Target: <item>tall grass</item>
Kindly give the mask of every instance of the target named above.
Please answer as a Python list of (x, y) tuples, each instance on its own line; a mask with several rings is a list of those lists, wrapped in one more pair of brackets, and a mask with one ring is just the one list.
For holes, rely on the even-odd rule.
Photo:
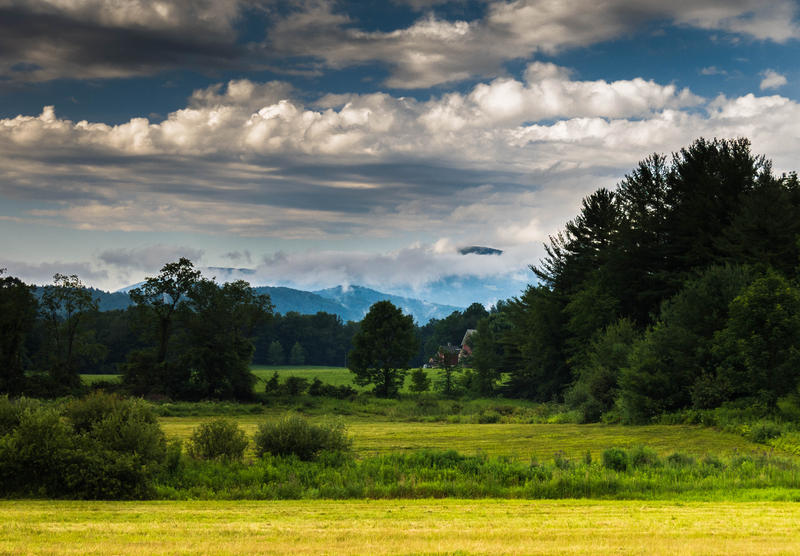
[[(614, 456), (593, 463), (585, 459), (569, 460), (558, 454), (550, 461), (522, 462), (503, 457), (468, 456), (452, 451), (421, 450), (409, 453), (396, 453), (357, 459), (339, 452), (326, 452), (317, 461), (304, 461), (295, 456), (285, 457), (267, 455), (250, 465), (188, 460), (180, 471), (162, 479), (156, 489), (159, 498), (174, 499), (362, 499), (389, 498), (514, 498), (537, 499), (586, 498), (613, 499), (667, 499), (684, 496), (696, 499), (719, 500), (763, 498), (765, 492), (777, 499), (800, 500), (800, 467), (794, 462), (764, 454), (740, 455), (725, 459), (710, 457), (700, 459), (677, 453), (661, 459), (653, 451), (638, 447), (631, 450), (615, 449)], [(620, 457), (626, 461), (626, 466), (616, 465)]]

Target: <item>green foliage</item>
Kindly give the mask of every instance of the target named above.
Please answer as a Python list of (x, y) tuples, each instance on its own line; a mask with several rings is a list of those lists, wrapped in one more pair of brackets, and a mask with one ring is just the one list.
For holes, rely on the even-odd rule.
[(25, 373), (24, 362), (26, 353), (25, 346), (26, 340), (33, 328), (38, 306), (29, 286), (17, 278), (9, 276), (2, 277), (4, 269), (0, 269), (0, 392), (12, 394), (20, 394), (25, 389)]
[(340, 422), (320, 425), (311, 424), (307, 420), (296, 414), (289, 414), (278, 420), (264, 423), (258, 429), (254, 439), (256, 454), (260, 457), (267, 453), (277, 456), (286, 456), (293, 455), (302, 460), (314, 460), (324, 451), (336, 451), (345, 452), (351, 449), (352, 441), (348, 436), (344, 424)]
[(411, 371), (410, 376), (411, 380), (410, 389), (413, 392), (418, 394), (429, 390), (431, 382), (425, 369), (421, 368), (416, 368)]
[(713, 367), (712, 346), (714, 333), (724, 327), (728, 317), (728, 308), (731, 301), (752, 279), (753, 272), (746, 268), (727, 265), (711, 267), (695, 279), (688, 282), (681, 291), (663, 305), (659, 321), (645, 334), (644, 338), (634, 344), (629, 355), (628, 366), (622, 369), (619, 380), (620, 392), (619, 404), (626, 422), (645, 423), (658, 414), (689, 406), (693, 403), (701, 407), (718, 405), (725, 395), (722, 384), (712, 384), (714, 390), (709, 391), (707, 373)]
[(141, 400), (122, 398), (114, 394), (106, 394), (102, 392), (95, 392), (82, 399), (71, 402), (64, 411), (75, 430), (100, 443), (103, 448), (116, 452), (133, 454), (135, 460), (145, 466), (156, 466), (164, 461), (166, 450), (166, 438), (150, 405)]
[(280, 385), (279, 384), (279, 378), (278, 373), (276, 370), (271, 376), (265, 383), (265, 392), (269, 394), (277, 394), (279, 390)]
[(289, 365), (303, 365), (305, 362), (305, 350), (299, 341), (295, 342), (291, 349), (289, 359)]
[(476, 329), (479, 321), (489, 315), (481, 303), (473, 303), (463, 311), (455, 311), (443, 319), (433, 319), (419, 329), (421, 348), (415, 365), (421, 365), (428, 362), (429, 358), (436, 355), (440, 346), (453, 345), (459, 346), (465, 334), (468, 329)]
[(189, 371), (188, 382), (183, 388), (173, 386), (173, 390), (182, 399), (193, 398), (237, 399), (242, 400), (251, 398), (255, 378), (250, 371), (254, 347), (251, 339), (257, 326), (269, 318), (271, 307), (268, 297), (255, 295), (251, 287), (244, 281), (226, 283), (221, 286), (209, 280), (200, 280), (188, 292), (190, 312), (185, 316), (188, 345), (182, 361)]
[(484, 396), (494, 393), (496, 382), (500, 376), (499, 371), (501, 358), (498, 352), (498, 342), (488, 316), (478, 321), (476, 331), (469, 339), (472, 349), (472, 366), (475, 374), (470, 390)]
[(351, 398), (357, 394), (355, 389), (347, 385), (339, 385), (339, 386), (323, 383), (319, 378), (315, 377), (308, 389), (308, 394), (312, 396), (321, 397), (330, 397), (340, 399), (346, 399)]
[(602, 414), (609, 412), (613, 408), (618, 392), (618, 382), (621, 369), (627, 366), (631, 349), (639, 337), (639, 332), (631, 320), (623, 318), (607, 327), (604, 331), (592, 340), (586, 350), (585, 356), (576, 369), (576, 381), (565, 394), (565, 401), (571, 407), (579, 410), (582, 415), (582, 422), (594, 422), (599, 420)]
[(611, 448), (603, 451), (603, 467), (616, 471), (626, 471), (630, 464), (630, 459), (628, 454), (624, 449), (618, 448)]
[(152, 493), (153, 480), (165, 461), (166, 447), (163, 434), (154, 416), (145, 404), (99, 393), (84, 400), (76, 400), (67, 405), (62, 415), (57, 407), (32, 404), (23, 400), (15, 402), (0, 401), (0, 414), (9, 415), (16, 411), (16, 416), (6, 422), (11, 424), (0, 437), (0, 495), (122, 499), (147, 497)]
[(410, 359), (417, 352), (418, 344), (411, 316), (403, 315), (401, 310), (388, 301), (381, 301), (374, 304), (362, 321), (360, 330), (353, 339), (354, 348), (348, 356), (348, 366), (355, 376), (356, 383), (362, 386), (374, 383), (376, 394), (381, 397), (388, 397), (396, 395), (404, 380), (406, 370)]
[(200, 424), (193, 432), (187, 445), (188, 454), (196, 459), (213, 460), (241, 461), (249, 442), (244, 432), (235, 421), (223, 418), (216, 418)]
[(279, 341), (276, 340), (270, 343), (269, 348), (267, 359), (270, 365), (282, 365), (284, 362), (284, 351), (282, 346)]
[(286, 393), (290, 396), (297, 396), (303, 393), (307, 390), (309, 385), (307, 379), (301, 377), (295, 376), (288, 376), (284, 384), (285, 389)]
[[(464, 455), (452, 450), (422, 450), (365, 457), (356, 459), (329, 452), (315, 460), (304, 461), (295, 456), (265, 455), (251, 465), (196, 461), (187, 462), (184, 470), (160, 489), (163, 496), (177, 498), (257, 499), (382, 498), (565, 498), (672, 499), (676, 497), (723, 499), (757, 499), (774, 495), (777, 489), (796, 489), (798, 485), (798, 468), (796, 463), (764, 455), (738, 456), (728, 459), (708, 455), (700, 460), (684, 455), (675, 455), (665, 466), (660, 460), (651, 458), (648, 448), (638, 448), (629, 452), (620, 448), (608, 465), (570, 459), (558, 452), (549, 463), (527, 462), (483, 455)], [(648, 455), (639, 459), (636, 465), (631, 463), (636, 453)]]
[(135, 312), (150, 341), (151, 346), (130, 352), (124, 369), (124, 383), (134, 394), (163, 395), (183, 400), (214, 399), (250, 399), (253, 394), (254, 378), (249, 369), (255, 348), (252, 340), (257, 327), (268, 320), (272, 307), (268, 297), (256, 295), (247, 282), (239, 281), (219, 285), (210, 280), (203, 279), (188, 259), (182, 258), (178, 262), (165, 265), (157, 277), (148, 278), (143, 286), (131, 291), (130, 296), (137, 305)]
[(669, 466), (676, 467), (689, 467), (695, 465), (695, 458), (689, 455), (677, 452), (671, 454), (666, 458), (666, 462)]
[(81, 385), (79, 374), (83, 359), (92, 360), (102, 358), (105, 347), (95, 342), (90, 333), (86, 333), (81, 327), (88, 314), (97, 312), (97, 300), (93, 299), (91, 291), (85, 287), (76, 274), (68, 276), (56, 273), (54, 277), (54, 285), (46, 287), (41, 299), (40, 312), (46, 324), (48, 333), (47, 356), (44, 362), (52, 382), (52, 395), (68, 393), (77, 390)]
[(766, 275), (756, 280), (730, 303), (730, 315), (726, 327), (715, 336), (715, 353), (721, 361), (717, 373), (717, 381), (727, 386), (729, 397), (755, 396), (773, 406), (778, 398), (796, 392), (800, 381), (800, 291), (787, 280), (775, 272), (769, 271)]
[(646, 446), (639, 445), (630, 450), (629, 455), (631, 465), (636, 468), (651, 467), (657, 466), (660, 464), (660, 460), (656, 451)]
[(510, 370), (510, 376), (503, 390), (513, 395), (537, 401), (549, 401), (558, 399), (571, 378), (564, 351), (565, 325), (563, 299), (544, 286), (534, 287), (529, 286), (520, 298), (509, 303), (507, 309), (511, 327), (507, 333), (505, 341), (514, 345), (519, 352), (520, 366)]

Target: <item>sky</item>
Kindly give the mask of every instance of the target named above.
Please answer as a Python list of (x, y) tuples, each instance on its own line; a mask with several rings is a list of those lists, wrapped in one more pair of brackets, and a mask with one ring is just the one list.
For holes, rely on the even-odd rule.
[[(354, 284), (449, 304), (487, 303), (516, 294), (534, 279), (528, 267), (538, 261), (546, 241), (576, 215), (583, 197), (600, 187), (613, 187), (641, 160), (654, 152), (671, 154), (700, 137), (749, 137), (755, 152), (768, 156), (778, 173), (800, 169), (800, 5), (787, 0), (605, 0), (397, 0), (349, 2), (324, 0), (0, 0), (0, 268), (31, 283), (50, 283), (53, 273), (76, 273), (88, 284), (112, 291), (155, 274), (162, 265), (185, 255), (201, 267), (245, 268), (252, 283), (313, 289)], [(474, 244), (502, 250), (502, 255), (459, 254), (460, 249)]]

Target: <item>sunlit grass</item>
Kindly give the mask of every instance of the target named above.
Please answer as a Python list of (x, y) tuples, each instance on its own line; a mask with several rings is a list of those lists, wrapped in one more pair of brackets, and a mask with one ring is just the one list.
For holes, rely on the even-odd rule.
[(0, 502), (0, 554), (167, 554), (184, 553), (229, 554), (257, 553), (266, 554), (622, 554), (800, 554), (800, 505), (789, 503), (704, 503), (575, 501), (459, 500), (404, 500), (400, 501), (164, 502), (127, 503), (107, 502)]
[(84, 374), (80, 376), (84, 384), (90, 385), (100, 381), (117, 382), (121, 380), (121, 375), (115, 374)]
[[(677, 451), (700, 456), (708, 454), (727, 455), (766, 450), (765, 446), (753, 443), (738, 435), (720, 432), (699, 426), (675, 425), (630, 426), (555, 424), (458, 424), (345, 420), (357, 454), (365, 455), (414, 450), (424, 448), (453, 449), (468, 455), (479, 453), (509, 456), (518, 460), (549, 459), (559, 451), (569, 458), (580, 458), (588, 451), (596, 458), (607, 448), (647, 445), (663, 456)], [(162, 417), (160, 420), (168, 437), (187, 439), (203, 418), (193, 417)], [(259, 424), (274, 416), (269, 415), (248, 415), (233, 417), (251, 437)], [(318, 417), (311, 421), (324, 421), (326, 417)]]
[(255, 387), (255, 392), (263, 392), (265, 381), (269, 380), (276, 371), (282, 384), (288, 377), (293, 376), (306, 379), (310, 383), (314, 378), (318, 378), (324, 383), (336, 386), (346, 385), (355, 387), (353, 380), (353, 375), (347, 368), (341, 367), (311, 366), (262, 366), (256, 365), (251, 367), (251, 371), (259, 379)]

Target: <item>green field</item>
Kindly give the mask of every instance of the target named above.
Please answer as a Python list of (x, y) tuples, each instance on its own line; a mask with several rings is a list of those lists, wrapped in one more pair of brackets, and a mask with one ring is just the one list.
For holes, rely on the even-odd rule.
[(310, 382), (315, 378), (319, 378), (322, 382), (336, 386), (346, 385), (355, 387), (359, 389), (353, 382), (353, 375), (347, 368), (341, 367), (309, 366), (265, 366), (255, 365), (250, 368), (254, 375), (259, 379), (255, 387), (256, 392), (264, 392), (264, 383), (272, 376), (274, 372), (278, 373), (279, 379), (282, 383), (290, 376), (294, 376), (306, 379)]
[(620, 502), (575, 500), (549, 501), (490, 500), (468, 501), (450, 500), (267, 502), (132, 502), (0, 501), (0, 554), (238, 554), (249, 553), (272, 554), (613, 554), (707, 554), (800, 554), (800, 503), (714, 503)]
[(95, 383), (100, 381), (104, 381), (115, 382), (120, 380), (121, 375), (115, 374), (82, 374), (81, 378), (84, 384), (91, 385)]
[[(727, 455), (767, 450), (765, 446), (753, 443), (740, 436), (698, 426), (676, 425), (627, 426), (594, 424), (586, 425), (562, 424), (462, 424), (345, 420), (357, 454), (367, 455), (424, 448), (453, 449), (469, 455), (481, 452), (491, 455), (506, 455), (518, 460), (549, 459), (558, 451), (568, 458), (580, 458), (588, 451), (595, 457), (607, 448), (647, 445), (663, 456), (677, 451), (700, 456), (708, 454)], [(186, 439), (204, 417), (161, 417), (160, 421), (168, 437)], [(262, 415), (250, 415), (233, 417), (251, 437), (259, 424), (270, 417)], [(325, 418), (312, 419), (320, 421)]]
[[(310, 382), (315, 378), (319, 378), (322, 382), (336, 386), (348, 385), (360, 390), (367, 389), (357, 386), (353, 381), (353, 375), (346, 367), (310, 366), (276, 366), (254, 365), (250, 368), (258, 380), (255, 386), (255, 392), (264, 392), (264, 383), (277, 371), (280, 381), (284, 382), (290, 375), (306, 379)], [(81, 375), (84, 383), (89, 384), (101, 380), (119, 380), (120, 375), (111, 374), (99, 375), (86, 375)], [(437, 375), (437, 370), (429, 370), (429, 375), (433, 380)]]

